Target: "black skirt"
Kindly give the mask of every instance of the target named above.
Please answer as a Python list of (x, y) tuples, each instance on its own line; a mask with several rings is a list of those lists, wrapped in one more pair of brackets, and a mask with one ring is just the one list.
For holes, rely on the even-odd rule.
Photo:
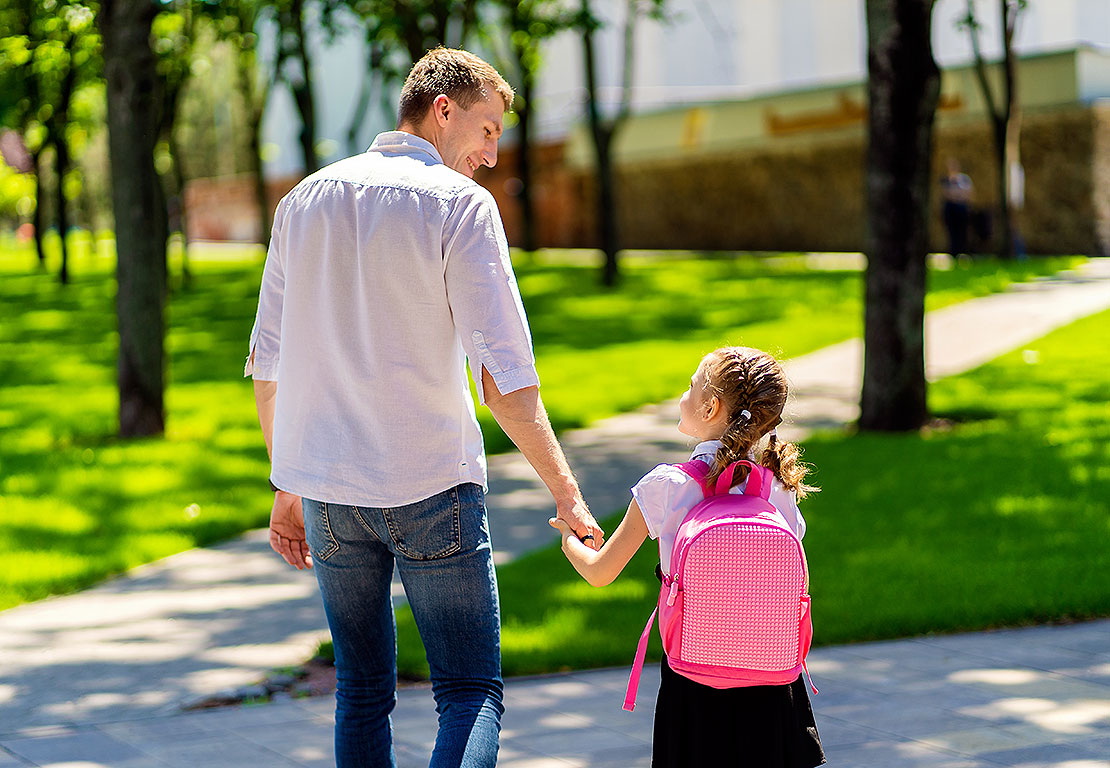
[(718, 689), (695, 682), (671, 670), (665, 657), (661, 664), (661, 683), (655, 712), (652, 759), (653, 768), (812, 768), (826, 763), (804, 679), (800, 677), (791, 684)]
[(652, 759), (652, 768), (812, 768), (824, 764), (825, 760), (804, 680), (800, 677), (789, 685), (717, 689), (697, 683), (673, 671), (664, 659), (661, 665), (661, 684), (655, 712)]

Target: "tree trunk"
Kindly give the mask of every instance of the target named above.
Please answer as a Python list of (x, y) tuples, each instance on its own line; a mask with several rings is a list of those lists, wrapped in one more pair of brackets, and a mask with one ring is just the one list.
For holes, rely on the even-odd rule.
[(375, 91), (374, 83), (380, 76), (378, 69), (381, 57), (381, 45), (372, 38), (365, 40), (366, 49), (364, 65), (355, 105), (346, 131), (347, 147), (347, 154), (352, 156), (363, 151), (365, 147), (360, 146), (359, 132), (366, 121)]
[(304, 0), (293, 0), (291, 11), (291, 20), (295, 30), (296, 48), (295, 57), (301, 68), (302, 78), (297, 82), (291, 84), (292, 94), (302, 121), (302, 127), (299, 135), (306, 177), (317, 170), (315, 104), (310, 56), (308, 50), (304, 20)]
[(103, 0), (100, 14), (107, 95), (112, 194), (117, 244), (118, 314), (120, 345), (118, 375), (120, 398), (120, 432), (122, 436), (160, 435), (164, 430), (164, 408), (163, 401), (165, 266), (167, 225), (164, 195), (153, 159), (159, 124), (158, 115), (160, 83), (156, 74), (156, 60), (150, 46), (151, 23), (160, 6), (147, 0)]
[(171, 173), (173, 178), (174, 192), (177, 203), (176, 212), (178, 231), (181, 237), (182, 253), (182, 280), (185, 287), (189, 287), (192, 278), (188, 252), (189, 242), (187, 226), (186, 180), (181, 161), (180, 147), (174, 136), (172, 125), (167, 130), (166, 137), (172, 163)]
[(64, 187), (64, 178), (69, 166), (69, 152), (63, 129), (62, 135), (57, 138), (55, 145), (56, 184), (55, 189), (56, 222), (59, 236), (60, 256), (59, 281), (63, 286), (69, 283), (68, 254), (66, 239), (66, 234), (69, 227), (67, 202), (65, 198)]
[(44, 221), (42, 201), (42, 167), (41, 156), (42, 152), (41, 147), (39, 150), (31, 153), (33, 168), (35, 191), (35, 206), (32, 217), (33, 236), (39, 269), (45, 271), (46, 267), (45, 256), (43, 245), (43, 229)]
[(536, 251), (535, 215), (533, 199), (532, 129), (532, 102), (534, 91), (534, 74), (528, 69), (523, 55), (518, 51), (517, 59), (521, 74), (521, 99), (524, 103), (517, 109), (518, 125), (517, 170), (521, 184), (520, 192), (518, 196), (521, 214), (523, 249), (528, 252)]
[(600, 246), (604, 255), (602, 274), (602, 284), (608, 287), (614, 286), (619, 278), (618, 250), (619, 238), (617, 227), (612, 169), (611, 150), (614, 127), (603, 120), (600, 111), (593, 36), (594, 24), (587, 0), (582, 0), (582, 34), (587, 96), (587, 111), (596, 154), (597, 170), (597, 196), (596, 214), (599, 228)]
[(608, 126), (601, 126), (595, 139), (598, 155), (598, 185), (601, 246), (605, 257), (602, 276), (602, 284), (608, 287), (615, 286), (619, 278), (619, 264), (618, 260), (619, 240), (616, 206), (616, 199), (611, 151), (613, 132)]
[[(66, 236), (69, 227), (68, 210), (64, 187), (64, 179), (70, 165), (70, 156), (66, 133), (68, 122), (68, 109), (72, 97), (76, 76), (76, 66), (73, 60), (72, 50), (68, 50), (69, 62), (61, 84), (58, 104), (48, 123), (50, 139), (55, 149), (55, 167), (56, 177), (55, 200), (55, 214), (59, 236), (61, 261), (58, 280), (64, 285), (69, 283), (68, 252)], [(70, 49), (73, 42), (71, 38)]]
[(1013, 45), (1018, 18), (1024, 5), (1014, 0), (1000, 0), (1003, 24), (1003, 60), (1005, 84), (1004, 119), (1000, 139), (1002, 159), (1000, 167), (1004, 180), (1005, 195), (1002, 199), (1005, 252), (1005, 258), (1014, 258), (1019, 255), (1018, 207), (1013, 186), (1012, 169), (1020, 168), (1020, 137), (1021, 109), (1017, 89), (1017, 77), (1016, 56)]
[[(166, 143), (170, 160), (169, 187), (167, 206), (167, 232), (171, 234), (180, 233), (182, 240), (182, 284), (187, 287), (192, 282), (188, 258), (188, 241), (186, 229), (185, 176), (181, 161), (181, 154), (179, 145), (175, 138), (174, 130), (181, 97), (187, 85), (187, 75), (172, 83), (163, 83), (163, 103), (159, 118), (159, 135)], [(191, 44), (186, 55), (191, 57)], [(191, 28), (189, 34), (191, 38), (194, 33)], [(169, 277), (167, 270), (167, 282)]]
[(867, 156), (868, 264), (866, 272), (865, 346), (860, 428), (870, 430), (897, 431), (918, 429), (927, 419), (923, 332), (933, 122), (939, 94), (939, 72), (931, 50), (931, 0), (867, 0), (869, 91), (869, 143)]
[(627, 0), (623, 34), (621, 95), (616, 114), (607, 120), (600, 115), (594, 55), (593, 34), (596, 24), (589, 7), (589, 0), (582, 0), (580, 14), (584, 48), (588, 115), (597, 158), (598, 190), (597, 214), (604, 260), (601, 283), (607, 287), (615, 286), (619, 278), (619, 264), (618, 260), (620, 237), (617, 216), (617, 198), (612, 157), (612, 150), (616, 136), (631, 112), (631, 94), (634, 58), (635, 27), (639, 12), (637, 0)]
[(1020, 136), (1020, 104), (1017, 93), (1016, 59), (1013, 44), (1018, 19), (1025, 6), (1023, 0), (999, 0), (999, 16), (1002, 29), (1002, 49), (1003, 91), (1000, 101), (996, 100), (987, 75), (986, 62), (982, 53), (979, 37), (980, 26), (976, 14), (974, 0), (967, 0), (967, 12), (962, 22), (969, 32), (978, 84), (986, 105), (992, 131), (997, 178), (999, 225), (997, 229), (998, 256), (1002, 259), (1011, 259), (1017, 254), (1017, 213), (1011, 181), (1011, 168), (1020, 168), (1019, 140)]
[(998, 258), (1005, 260), (1012, 259), (1014, 254), (1013, 243), (1013, 224), (1011, 215), (1009, 173), (1008, 175), (1006, 138), (1008, 117), (1000, 116), (991, 120), (994, 139), (994, 154), (997, 171), (997, 192), (999, 201), (998, 252)]
[(261, 120), (256, 120), (252, 117), (251, 123), (250, 147), (251, 173), (253, 180), (254, 194), (259, 213), (260, 241), (265, 248), (269, 247), (272, 223), (270, 208), (266, 190), (261, 153)]
[[(262, 155), (262, 119), (270, 87), (269, 82), (263, 86), (257, 85), (257, 72), (255, 66), (257, 53), (254, 49), (241, 49), (237, 57), (238, 85), (246, 106), (249, 135), (249, 155), (255, 200), (259, 214), (259, 238), (264, 247), (268, 248), (271, 230), (271, 213), (266, 192)], [(240, 20), (244, 27), (254, 28), (244, 20)]]

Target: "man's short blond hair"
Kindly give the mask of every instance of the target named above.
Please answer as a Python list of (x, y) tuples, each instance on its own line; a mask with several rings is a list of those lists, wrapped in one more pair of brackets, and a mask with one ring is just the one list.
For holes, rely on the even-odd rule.
[(510, 111), (515, 92), (495, 68), (479, 57), (467, 51), (437, 47), (424, 55), (412, 68), (402, 88), (400, 98), (398, 124), (420, 126), (438, 94), (444, 94), (466, 109), (478, 101), (489, 97), (489, 91), (491, 87), (503, 101), (505, 110)]

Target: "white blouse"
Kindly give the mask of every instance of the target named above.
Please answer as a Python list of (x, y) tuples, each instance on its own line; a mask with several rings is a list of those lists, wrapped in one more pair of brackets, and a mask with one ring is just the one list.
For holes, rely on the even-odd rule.
[[(646, 522), (650, 538), (658, 540), (661, 566), (665, 574), (669, 571), (674, 541), (679, 527), (688, 513), (704, 497), (699, 483), (674, 465), (660, 464), (643, 477), (631, 490)], [(787, 490), (776, 477), (772, 484), (769, 501), (782, 515), (800, 539), (805, 535), (806, 525), (797, 505), (795, 491)], [(690, 460), (700, 459), (710, 463), (721, 442), (714, 440), (700, 443), (693, 450)], [(731, 489), (730, 493), (742, 493), (748, 484), (746, 480)]]

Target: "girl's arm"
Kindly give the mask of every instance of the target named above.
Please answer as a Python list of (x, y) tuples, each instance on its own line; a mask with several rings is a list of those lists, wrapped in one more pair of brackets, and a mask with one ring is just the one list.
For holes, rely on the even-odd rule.
[(638, 549), (648, 535), (648, 528), (637, 502), (633, 498), (622, 521), (610, 539), (597, 551), (592, 550), (578, 538), (566, 522), (559, 518), (549, 518), (549, 524), (560, 531), (562, 538), (562, 550), (575, 569), (587, 582), (596, 587), (608, 585), (616, 578)]

